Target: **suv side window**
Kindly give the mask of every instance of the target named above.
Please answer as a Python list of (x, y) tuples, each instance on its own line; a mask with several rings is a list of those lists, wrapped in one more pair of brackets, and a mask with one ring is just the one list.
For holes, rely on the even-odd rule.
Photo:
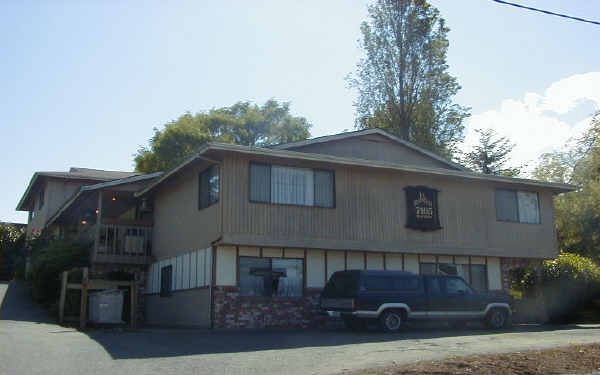
[(445, 282), (446, 288), (446, 293), (451, 295), (464, 294), (471, 294), (472, 292), (471, 288), (460, 278), (446, 278)]

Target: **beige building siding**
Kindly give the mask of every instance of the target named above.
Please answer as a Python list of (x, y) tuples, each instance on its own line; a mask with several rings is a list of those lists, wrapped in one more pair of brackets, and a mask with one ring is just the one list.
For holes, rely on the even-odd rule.
[[(224, 222), (223, 242), (227, 244), (241, 244), (259, 246), (352, 250), (365, 250), (389, 252), (499, 256), (508, 257), (553, 258), (557, 253), (552, 214), (552, 196), (550, 191), (540, 190), (541, 224), (528, 224), (500, 222), (496, 220), (495, 203), (495, 189), (502, 186), (491, 182), (483, 181), (467, 181), (457, 178), (361, 168), (335, 167), (336, 208), (321, 208), (248, 202), (248, 189), (249, 157), (234, 155), (225, 159), (223, 185), (221, 198), (224, 205)], [(439, 190), (439, 207), (440, 219), (443, 229), (431, 232), (422, 232), (405, 228), (406, 212), (404, 186), (425, 185)], [(297, 166), (328, 167), (324, 165), (298, 163)], [(275, 160), (274, 164), (284, 164)]]
[(360, 136), (324, 143), (319, 143), (291, 148), (288, 150), (301, 152), (325, 154), (336, 156), (376, 160), (416, 166), (440, 168), (451, 168), (446, 164), (436, 160), (410, 148), (400, 145), (386, 137), (376, 134)]
[[(375, 253), (364, 251), (347, 251), (307, 249), (303, 250), (283, 248), (283, 252), (292, 251), (298, 251), (299, 258), (304, 258), (304, 251), (306, 251), (304, 280), (306, 287), (319, 289), (324, 287), (327, 281), (335, 271), (340, 271), (358, 269), (364, 269), (364, 261), (366, 258), (368, 269), (379, 270), (402, 270), (419, 274), (419, 263), (457, 263), (463, 259), (460, 255), (438, 256), (426, 254)], [(268, 257), (264, 250), (258, 247), (240, 246), (219, 246), (216, 250), (216, 286), (238, 286), (237, 272), (238, 262), (237, 257), (246, 255)], [(500, 259), (496, 257), (471, 257), (471, 264), (487, 264), (488, 290), (502, 290), (500, 266)], [(466, 264), (469, 264), (469, 257), (466, 257)]]
[(172, 177), (159, 188), (154, 195), (153, 256), (158, 259), (187, 252), (194, 249), (210, 247), (212, 242), (220, 236), (222, 200), (200, 211), (198, 207), (199, 191), (199, 174), (210, 165), (205, 161), (185, 169), (178, 175)]
[(27, 236), (30, 237), (33, 231), (43, 229), (46, 223), (68, 199), (72, 197), (80, 188), (80, 187), (96, 183), (98, 181), (78, 181), (47, 178), (40, 186), (44, 191), (44, 204), (40, 209), (39, 190), (33, 196), (35, 211), (35, 217), (28, 223), (27, 230)]

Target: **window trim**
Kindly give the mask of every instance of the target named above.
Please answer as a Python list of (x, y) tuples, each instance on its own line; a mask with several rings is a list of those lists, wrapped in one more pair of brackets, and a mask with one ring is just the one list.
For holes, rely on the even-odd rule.
[[(497, 222), (514, 223), (521, 224), (538, 225), (542, 225), (542, 220), (540, 200), (539, 192), (530, 190), (524, 190), (505, 188), (496, 188), (494, 191), (494, 197), (496, 220)], [(537, 223), (527, 222), (521, 222), (521, 214), (519, 209), (518, 196), (518, 192), (535, 193), (537, 198), (538, 221)], [(510, 191), (515, 193), (515, 200), (517, 216), (517, 220), (508, 220), (498, 219), (498, 203), (496, 198), (498, 190)]]
[[(248, 169), (248, 200), (250, 203), (261, 204), (265, 204), (283, 206), (314, 208), (335, 209), (337, 204), (336, 183), (336, 176), (335, 169), (305, 167), (295, 165), (275, 164), (262, 162), (250, 161)], [(277, 203), (272, 201), (273, 199), (271, 185), (269, 183), (269, 201), (261, 201), (252, 199), (251, 188), (252, 188), (251, 179), (251, 171), (252, 165), (268, 166), (270, 169), (274, 166), (293, 168), (311, 169), (313, 172), (313, 190), (316, 186), (316, 180), (314, 177), (315, 171), (320, 171), (331, 172), (333, 179), (332, 183), (333, 197), (333, 202), (332, 206), (315, 205), (313, 198), (313, 205), (306, 205), (291, 203)], [(293, 257), (288, 259), (294, 259)]]
[[(198, 175), (198, 210), (202, 210), (209, 207), (214, 205), (220, 202), (220, 195), (222, 189), (221, 182), (221, 167), (217, 164), (212, 164), (206, 168), (201, 171)], [(211, 202), (210, 197), (210, 190), (208, 193), (209, 198), (207, 206), (202, 206), (202, 177), (205, 173), (209, 173), (214, 168), (216, 168), (217, 172), (219, 189), (219, 193), (216, 200)]]
[[(306, 259), (297, 257), (273, 257), (253, 256), (239, 255), (239, 250), (236, 261), (237, 265), (236, 275), (237, 273), (237, 280), (236, 285), (239, 290), (239, 297), (246, 300), (261, 301), (286, 300), (297, 300), (306, 297)], [(273, 259), (294, 260), (302, 260), (302, 281), (301, 296), (279, 296), (275, 295), (267, 296), (245, 296), (241, 295), (240, 266), (240, 262), (241, 258), (265, 259), (269, 259), (269, 265), (272, 271), (273, 265)]]

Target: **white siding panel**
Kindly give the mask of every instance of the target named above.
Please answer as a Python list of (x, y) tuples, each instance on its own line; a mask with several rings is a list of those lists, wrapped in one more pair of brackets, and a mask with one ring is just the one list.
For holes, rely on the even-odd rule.
[(262, 252), (263, 257), (273, 257), (280, 258), (284, 255), (283, 254), (282, 248), (264, 248), (263, 247)]
[(217, 251), (216, 276), (216, 281), (217, 285), (222, 286), (235, 286), (237, 281), (236, 278), (236, 251), (235, 247), (218, 247)]
[(177, 257), (176, 257), (169, 258), (168, 263), (168, 264), (172, 266), (172, 290), (176, 290), (177, 268)]
[(324, 251), (320, 250), (308, 250), (307, 253), (306, 265), (307, 281), (307, 287), (312, 288), (320, 288), (324, 287), (325, 283), (325, 262)]
[(191, 253), (186, 253), (188, 254), (184, 254), (184, 283), (183, 287), (184, 289), (188, 289), (192, 287), (191, 284), (191, 272), (192, 268), (191, 257)]
[(451, 256), (438, 256), (438, 263), (452, 264), (453, 262), (453, 257)]
[(417, 274), (419, 274), (419, 260), (417, 255), (411, 254), (405, 254), (404, 259), (405, 263), (405, 269), (403, 270)]
[(212, 248), (208, 248), (206, 249), (205, 250), (205, 261), (204, 266), (205, 264), (204, 279), (204, 285), (212, 285), (213, 283), (213, 252)]
[(284, 257), (287, 258), (304, 258), (304, 250), (302, 249), (284, 249)]
[(204, 261), (205, 257), (204, 250), (200, 250), (196, 251), (196, 261), (197, 259), (196, 267), (194, 271), (196, 275), (195, 284), (196, 287), (200, 287), (204, 286)]
[(383, 270), (384, 268), (383, 259), (383, 255), (382, 254), (374, 253), (367, 253), (367, 269), (376, 270)]
[(385, 254), (386, 260), (386, 269), (389, 270), (399, 270), (397, 271), (403, 270), (402, 258), (402, 254), (397, 254), (387, 253)]
[(436, 257), (432, 255), (420, 255), (420, 257), (419, 261), (422, 263), (435, 263), (436, 261)]
[(471, 257), (471, 264), (485, 264), (485, 257)]
[(327, 281), (335, 271), (343, 271), (345, 268), (345, 263), (344, 252), (336, 251), (329, 251), (326, 253), (327, 263)]
[(500, 265), (500, 259), (495, 257), (487, 258), (487, 268), (488, 276), (489, 290), (493, 290), (495, 291), (502, 290), (501, 270)]
[(363, 252), (357, 252), (349, 251), (347, 254), (347, 268), (348, 270), (359, 269), (365, 269), (364, 254)]
[(248, 247), (240, 246), (239, 249), (239, 254), (240, 256), (244, 256), (259, 257), (260, 253), (260, 249), (257, 247)]
[(195, 288), (197, 284), (197, 251), (193, 251), (190, 255), (190, 283), (189, 287), (191, 288)]

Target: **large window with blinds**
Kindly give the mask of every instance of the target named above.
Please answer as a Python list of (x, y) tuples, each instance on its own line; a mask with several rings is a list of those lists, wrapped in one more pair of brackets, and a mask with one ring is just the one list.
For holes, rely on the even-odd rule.
[(258, 202), (334, 208), (335, 206), (335, 176), (332, 170), (293, 167), (254, 163), (250, 163), (250, 187), (249, 198), (251, 202)]
[(504, 189), (496, 189), (496, 213), (498, 221), (518, 222), (522, 223), (539, 224), (540, 222), (539, 201), (538, 194), (534, 192), (521, 191)]

